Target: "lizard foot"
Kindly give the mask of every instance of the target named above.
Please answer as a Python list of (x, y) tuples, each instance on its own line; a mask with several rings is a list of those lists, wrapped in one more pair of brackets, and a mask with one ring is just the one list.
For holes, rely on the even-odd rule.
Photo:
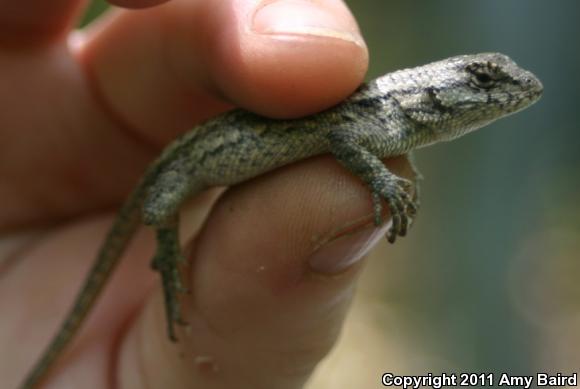
[(390, 243), (394, 243), (397, 236), (405, 236), (410, 225), (418, 210), (418, 205), (415, 198), (408, 193), (412, 191), (413, 185), (411, 181), (390, 174), (389, 176), (377, 178), (371, 184), (374, 213), (374, 221), (376, 226), (383, 224), (382, 215), (383, 200), (387, 203), (392, 219), (392, 225), (387, 234), (387, 239)]

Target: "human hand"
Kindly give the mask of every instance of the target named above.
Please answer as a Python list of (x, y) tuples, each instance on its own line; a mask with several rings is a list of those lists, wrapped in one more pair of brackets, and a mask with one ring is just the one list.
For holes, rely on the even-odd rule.
[[(1, 222), (5, 234), (0, 283), (1, 346), (0, 387), (15, 387), (57, 329), (90, 265), (115, 212), (103, 210), (117, 207), (148, 163), (169, 140), (204, 119), (236, 105), (270, 116), (293, 117), (314, 113), (342, 100), (363, 80), (368, 54), (349, 11), (339, 1), (282, 1), (266, 4), (259, 12), (255, 1), (231, 0), (221, 2), (177, 0), (142, 11), (118, 10), (79, 33), (70, 33), (83, 4), (78, 0), (30, 1), (0, 4), (0, 41), (2, 128), (0, 175)], [(178, 345), (167, 341), (159, 282), (146, 265), (153, 251), (151, 233), (140, 232), (93, 314), (48, 381), (55, 387), (110, 387), (299, 388), (336, 340), (360, 266), (358, 260), (385, 231), (373, 228), (369, 191), (330, 157), (320, 157), (289, 166), (233, 188), (218, 200), (198, 234), (192, 220), (202, 219), (215, 197), (202, 195), (186, 213), (185, 241), (190, 241), (192, 296), (184, 309), (191, 326), (182, 331)], [(124, 0), (122, 6), (150, 6), (157, 1)]]

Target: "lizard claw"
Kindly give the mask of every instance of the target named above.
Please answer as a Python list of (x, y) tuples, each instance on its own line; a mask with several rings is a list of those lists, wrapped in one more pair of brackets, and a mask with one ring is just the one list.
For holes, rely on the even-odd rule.
[(372, 184), (374, 216), (376, 226), (382, 224), (382, 201), (384, 200), (388, 206), (392, 221), (392, 225), (387, 234), (387, 239), (390, 243), (394, 243), (397, 236), (405, 237), (413, 218), (417, 214), (418, 207), (415, 201), (408, 192), (412, 190), (413, 185), (411, 181), (397, 177), (393, 179), (384, 179), (378, 180)]

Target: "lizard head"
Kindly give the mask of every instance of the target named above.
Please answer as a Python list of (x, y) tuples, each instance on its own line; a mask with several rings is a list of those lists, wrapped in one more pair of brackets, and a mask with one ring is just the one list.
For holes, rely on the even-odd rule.
[(458, 56), (415, 69), (412, 84), (409, 89), (415, 92), (394, 94), (408, 118), (438, 135), (438, 140), (450, 140), (487, 124), (497, 119), (523, 109), (537, 101), (542, 94), (543, 86), (536, 76), (530, 72), (521, 68), (507, 56), (497, 53), (485, 53), (481, 54)]

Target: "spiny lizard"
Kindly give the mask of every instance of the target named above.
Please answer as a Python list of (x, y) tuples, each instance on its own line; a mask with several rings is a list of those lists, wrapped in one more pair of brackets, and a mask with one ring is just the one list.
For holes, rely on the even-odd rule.
[(323, 153), (332, 153), (339, 162), (369, 186), (374, 207), (374, 223), (382, 224), (382, 206), (387, 205), (392, 219), (392, 225), (387, 235), (389, 241), (394, 243), (396, 236), (405, 236), (410, 222), (418, 210), (417, 198), (409, 195), (413, 183), (392, 173), (381, 163), (381, 158), (405, 154), (415, 149), (442, 141), (448, 141), (481, 127), (497, 119), (525, 108), (538, 100), (543, 90), (541, 82), (531, 73), (519, 67), (507, 56), (495, 52), (454, 57), (419, 67), (389, 73), (361, 86), (341, 104), (312, 116), (293, 120), (270, 119), (239, 109), (228, 112), (194, 128), (170, 144), (147, 170), (137, 187), (123, 205), (72, 308), (59, 331), (20, 387), (26, 389), (37, 388), (64, 349), (70, 342), (91, 309), (140, 222), (155, 227), (158, 244), (152, 267), (160, 272), (164, 291), (169, 338), (175, 341), (174, 323), (182, 323), (178, 301), (179, 294), (184, 290), (180, 282), (178, 266), (182, 260), (177, 231), (179, 207), (186, 199), (209, 187), (236, 184), (280, 166)]

